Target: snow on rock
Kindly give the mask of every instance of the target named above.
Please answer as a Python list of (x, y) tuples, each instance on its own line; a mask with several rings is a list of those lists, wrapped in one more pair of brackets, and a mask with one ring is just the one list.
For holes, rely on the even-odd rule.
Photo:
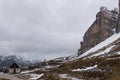
[(62, 78), (65, 78), (71, 80), (83, 80), (81, 79), (80, 79), (73, 77), (68, 76), (68, 74), (60, 74), (58, 75)]
[(120, 54), (120, 52), (117, 53)]
[(54, 65), (56, 66), (49, 65), (51, 66), (46, 66), (44, 67), (48, 69), (58, 67), (60, 65)]
[(87, 67), (83, 69), (74, 69), (71, 71), (76, 72), (85, 71), (90, 70), (98, 67), (97, 66), (96, 64), (95, 66)]
[(21, 72), (21, 74), (26, 74), (32, 72), (30, 71), (25, 71)]
[(33, 70), (29, 70), (21, 72), (21, 74), (26, 74), (36, 71), (41, 69), (35, 69)]
[(116, 46), (115, 45), (111, 46), (103, 51), (100, 52), (89, 57), (97, 56), (101, 56), (99, 55), (105, 54), (109, 52), (110, 52), (110, 50), (114, 47)]
[(120, 52), (118, 52), (114, 54), (120, 55)]
[(1, 72), (0, 71), (0, 75), (3, 75), (5, 73)]
[(45, 66), (45, 68), (54, 68), (54, 66)]
[(81, 58), (88, 55), (89, 54), (98, 50), (99, 49), (100, 49), (109, 44), (113, 42), (119, 38), (120, 38), (120, 33), (116, 34), (115, 34), (104, 41), (100, 43), (94, 47), (90, 49), (78, 57), (79, 58)]
[[(105, 7), (101, 7), (100, 10), (101, 11), (104, 13), (105, 17), (112, 19), (116, 18), (117, 19), (118, 18), (118, 14), (113, 14), (111, 13), (113, 12), (109, 10)], [(116, 7), (113, 11), (115, 12), (119, 12), (118, 11)]]
[(41, 74), (31, 74), (30, 77), (32, 77), (28, 79), (30, 80), (36, 80), (42, 77), (44, 74), (43, 73)]
[(74, 55), (69, 56), (69, 59), (67, 60), (71, 61), (76, 59), (78, 55), (77, 53)]

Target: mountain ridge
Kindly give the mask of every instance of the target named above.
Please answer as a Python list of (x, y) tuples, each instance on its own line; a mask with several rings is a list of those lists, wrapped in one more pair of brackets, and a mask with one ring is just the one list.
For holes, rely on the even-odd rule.
[(34, 63), (35, 62), (33, 62), (29, 60), (27, 60), (23, 57), (15, 55), (10, 55), (6, 56), (0, 56), (0, 67), (10, 67), (13, 63), (17, 63), (19, 66), (24, 67), (28, 66)]

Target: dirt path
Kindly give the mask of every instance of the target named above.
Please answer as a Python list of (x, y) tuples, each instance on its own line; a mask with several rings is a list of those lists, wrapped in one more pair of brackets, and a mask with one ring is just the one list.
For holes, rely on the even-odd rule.
[(0, 74), (0, 78), (3, 78), (13, 80), (22, 80), (24, 79), (20, 79), (18, 78), (14, 76), (16, 75), (7, 74)]

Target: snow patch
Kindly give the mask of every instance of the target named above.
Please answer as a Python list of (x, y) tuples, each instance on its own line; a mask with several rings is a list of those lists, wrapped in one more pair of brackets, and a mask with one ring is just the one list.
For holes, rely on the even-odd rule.
[(1, 72), (0, 71), (0, 75), (3, 75), (5, 73)]
[(114, 45), (106, 49), (105, 50), (98, 53), (91, 56), (89, 57), (99, 56), (103, 54), (105, 54), (109, 52), (110, 52), (110, 50), (114, 47), (116, 46)]
[(71, 71), (76, 72), (85, 71), (90, 70), (98, 67), (97, 66), (96, 64), (95, 66), (87, 67), (83, 69), (74, 69)]
[(56, 66), (49, 65), (51, 66), (45, 66), (46, 69), (54, 68), (60, 66), (58, 65), (54, 65)]
[(36, 80), (42, 77), (44, 74), (43, 73), (41, 74), (31, 74), (30, 77), (32, 77), (28, 79), (30, 80)]
[(115, 53), (119, 55), (120, 55), (120, 52)]
[(58, 75), (62, 78), (65, 78), (71, 80), (83, 80), (81, 79), (80, 79), (73, 77), (68, 76), (68, 74), (60, 74)]
[(21, 74), (26, 74), (36, 71), (41, 69), (35, 69), (33, 70), (29, 70), (21, 72)]

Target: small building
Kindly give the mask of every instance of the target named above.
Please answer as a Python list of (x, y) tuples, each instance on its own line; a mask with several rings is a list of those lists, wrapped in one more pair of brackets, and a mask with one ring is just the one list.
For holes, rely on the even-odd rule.
[(16, 74), (20, 73), (21, 71), (20, 66), (18, 64), (14, 63), (9, 67), (9, 73)]

